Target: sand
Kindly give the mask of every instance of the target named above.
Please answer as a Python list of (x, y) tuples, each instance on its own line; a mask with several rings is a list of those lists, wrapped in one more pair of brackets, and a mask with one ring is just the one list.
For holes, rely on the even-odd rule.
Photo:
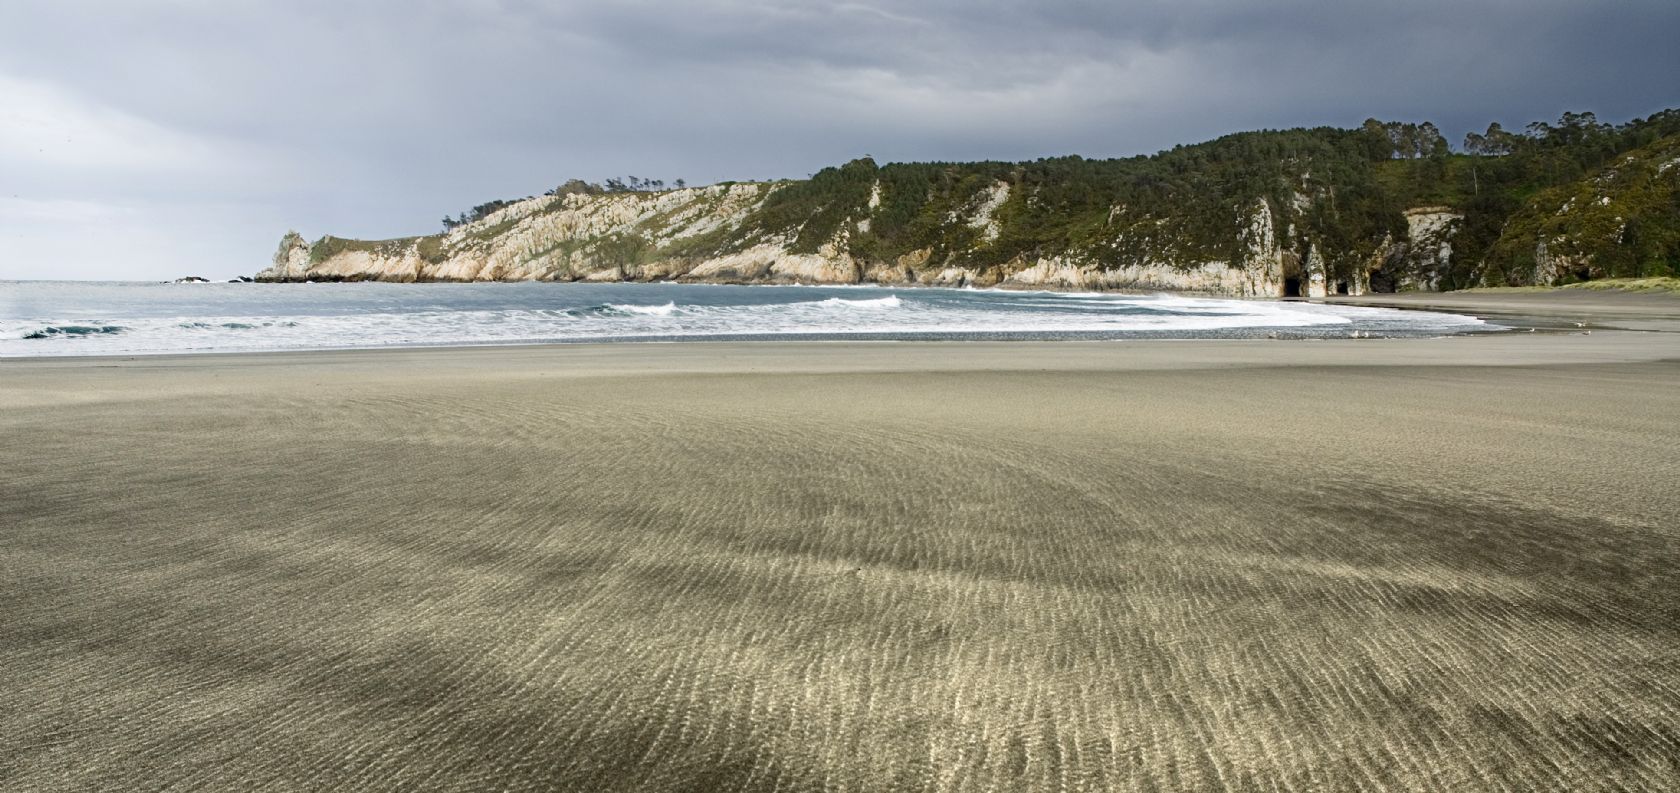
[(1577, 325), (1669, 332), (1680, 332), (1680, 296), (1674, 293), (1628, 292), (1573, 289), (1533, 290), (1514, 289), (1510, 291), (1463, 291), (1439, 293), (1418, 292), (1329, 298), (1315, 302), (1436, 310), (1500, 319), (1514, 324), (1573, 327)]
[(1597, 330), (1426, 340), (1059, 343), (652, 344), (0, 362), (0, 788), (7, 790), (546, 790), (1677, 789), (1680, 781), (1680, 335)]

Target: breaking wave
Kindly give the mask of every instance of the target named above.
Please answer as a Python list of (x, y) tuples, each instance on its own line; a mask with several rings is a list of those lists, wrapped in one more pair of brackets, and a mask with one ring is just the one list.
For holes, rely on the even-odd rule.
[(866, 308), (878, 309), (883, 308), (898, 308), (902, 306), (902, 301), (895, 295), (890, 295), (886, 297), (871, 299), (848, 299), (836, 297), (828, 298), (817, 302), (818, 305), (833, 307)]
[(610, 311), (631, 314), (659, 316), (669, 316), (677, 309), (674, 300), (661, 305), (608, 304), (604, 307)]
[(20, 338), (27, 340), (37, 340), (57, 338), (92, 336), (106, 334), (119, 334), (129, 329), (125, 327), (116, 325), (58, 325), (46, 327), (27, 333)]
[(296, 284), (199, 284), (187, 287), (136, 284), (10, 283), (0, 304), (0, 356), (123, 354), (687, 339), (1058, 339), (1304, 337), (1375, 338), (1398, 335), (1442, 335), (1487, 327), (1478, 319), (1448, 314), (1308, 303), (1171, 296), (924, 288), (866, 295), (857, 288), (728, 286), (673, 284), (339, 284), (328, 287)]

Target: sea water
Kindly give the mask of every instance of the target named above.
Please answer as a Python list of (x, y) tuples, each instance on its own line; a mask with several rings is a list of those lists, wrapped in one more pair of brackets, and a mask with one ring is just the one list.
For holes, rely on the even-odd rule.
[(106, 355), (540, 343), (711, 340), (999, 340), (1181, 338), (1437, 336), (1491, 328), (1479, 319), (1451, 314), (1284, 301), (1218, 299), (1181, 296), (927, 288), (649, 284), (497, 283), (445, 284), (332, 283), (311, 284), (52, 282), (0, 282), (0, 356)]

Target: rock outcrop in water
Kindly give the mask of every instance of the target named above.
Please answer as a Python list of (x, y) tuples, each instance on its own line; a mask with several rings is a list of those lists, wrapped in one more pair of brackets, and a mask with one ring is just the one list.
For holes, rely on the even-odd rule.
[[(1503, 229), (1503, 207), (1494, 198), (1531, 194), (1534, 178), (1518, 156), (1435, 155), (1413, 159), (1396, 153), (1382, 127), (1246, 133), (1141, 159), (1092, 161), (1074, 157), (1024, 163), (892, 164), (883, 167), (866, 158), (798, 180), (651, 191), (610, 191), (574, 182), (545, 196), (485, 205), (498, 208), (441, 234), (372, 242), (328, 236), (312, 242), (290, 231), (258, 281), (654, 281), (968, 286), (1098, 290), (1170, 290), (1233, 296), (1285, 297), (1454, 288), (1485, 283), (1545, 283), (1594, 273), (1584, 231), (1550, 220)], [(1661, 116), (1626, 134), (1627, 139), (1680, 119)], [(1646, 240), (1644, 258), (1664, 256), (1666, 242)], [(1648, 182), (1679, 170), (1652, 160)], [(1638, 217), (1615, 224), (1619, 240), (1640, 223)], [(1534, 251), (1522, 264), (1510, 265), (1512, 248)], [(1539, 212), (1530, 204), (1512, 217)]]

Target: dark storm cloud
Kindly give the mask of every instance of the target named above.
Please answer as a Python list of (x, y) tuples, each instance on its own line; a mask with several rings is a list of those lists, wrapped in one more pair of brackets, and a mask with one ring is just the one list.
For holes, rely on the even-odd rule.
[(571, 175), (592, 178), (628, 173), (691, 181), (798, 176), (866, 152), (884, 160), (1130, 155), (1246, 128), (1357, 123), (1367, 116), (1433, 120), (1453, 137), (1497, 119), (1511, 127), (1581, 108), (1618, 121), (1674, 104), (1680, 52), (1665, 39), (1680, 28), (1680, 6), (1671, 2), (1575, 3), (1553, 2), (1012, 2), (819, 3), (730, 1), (574, 3), (504, 2), (60, 2), (11, 4), (0, 21), (0, 277), (168, 275), (203, 269), (227, 275), (255, 270), (283, 228), (373, 236), (429, 231), (435, 217), (491, 197), (535, 193)]

